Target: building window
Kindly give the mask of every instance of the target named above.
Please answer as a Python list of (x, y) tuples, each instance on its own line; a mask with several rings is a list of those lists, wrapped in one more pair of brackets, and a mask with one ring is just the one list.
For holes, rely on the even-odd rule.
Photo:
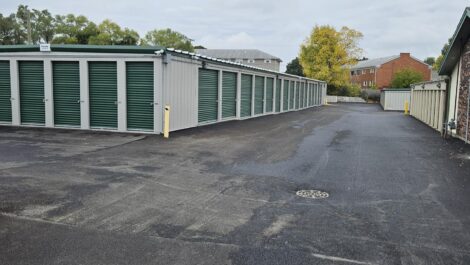
[(362, 70), (357, 70), (356, 73), (357, 71), (357, 75), (361, 75), (362, 74)]
[(363, 81), (363, 87), (366, 87), (367, 85), (367, 81)]
[(374, 67), (373, 69), (372, 67), (370, 70), (370, 73), (374, 73), (375, 71)]
[(369, 81), (369, 86), (371, 87), (373, 83), (372, 81)]
[(236, 59), (235, 62), (238, 63), (243, 63), (243, 59)]
[(355, 75), (355, 71), (351, 71), (351, 75), (354, 76)]
[(265, 58), (264, 63), (271, 63), (271, 60), (270, 59), (266, 59)]
[(253, 59), (248, 59), (247, 62), (250, 63), (255, 63), (255, 60)]

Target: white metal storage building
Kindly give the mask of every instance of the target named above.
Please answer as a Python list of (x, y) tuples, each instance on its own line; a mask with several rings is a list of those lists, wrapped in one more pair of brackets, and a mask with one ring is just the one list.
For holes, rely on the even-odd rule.
[(391, 89), (385, 89), (381, 90), (380, 99), (380, 103), (383, 109), (387, 111), (404, 111), (405, 107), (405, 102), (408, 102), (408, 107), (410, 106), (411, 102), (411, 89), (407, 88), (403, 88), (397, 89), (398, 88), (393, 88)]
[(41, 51), (38, 45), (0, 46), (0, 125), (52, 127), (133, 132), (161, 133), (163, 125), (163, 112), (165, 106), (170, 106), (170, 131), (188, 128), (230, 120), (243, 119), (303, 109), (322, 105), (326, 96), (326, 82), (300, 77), (216, 59), (186, 52), (158, 47), (71, 45), (52, 45), (49, 51)]

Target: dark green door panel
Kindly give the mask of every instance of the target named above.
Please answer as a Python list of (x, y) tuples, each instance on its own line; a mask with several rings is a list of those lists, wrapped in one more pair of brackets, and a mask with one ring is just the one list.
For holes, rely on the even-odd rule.
[(282, 81), (281, 79), (277, 79), (276, 88), (276, 99), (275, 110), (276, 112), (280, 112), (281, 110), (281, 91)]
[(309, 106), (313, 106), (313, 84), (309, 84), (309, 94), (310, 92), (309, 97)]
[(274, 100), (273, 102), (274, 90), (274, 79), (272, 78), (267, 78), (266, 81), (266, 112), (272, 112), (273, 110), (273, 106)]
[(236, 116), (236, 107), (237, 85), (237, 73), (229, 72), (223, 72), (222, 83), (222, 118), (230, 118)]
[(126, 74), (127, 118), (127, 128), (130, 130), (154, 130), (154, 66), (153, 62), (126, 62)]
[(255, 115), (262, 114), (263, 112), (264, 92), (264, 77), (256, 76), (255, 79), (255, 100), (254, 113)]
[(289, 92), (289, 110), (291, 110), (295, 108), (295, 83), (294, 81), (290, 81)]
[(100, 128), (110, 128), (112, 129), (117, 128), (117, 75), (116, 62), (89, 62), (89, 86), (90, 108), (90, 123), (91, 127)]
[(298, 81), (296, 84), (296, 85), (295, 102), (296, 100), (295, 105), (295, 109), (299, 109), (300, 107), (300, 84)]
[(65, 62), (53, 62), (52, 68), (53, 84), (54, 114), (54, 124), (61, 126), (80, 126), (80, 82), (79, 63), (77, 62), (63, 61)]
[(300, 98), (300, 108), (303, 108), (304, 107), (305, 91), (304, 83), (301, 83), (301, 89), (300, 93), (301, 91)]
[(0, 61), (0, 122), (11, 122), (11, 94), (10, 73), (10, 68), (9, 61)]
[(198, 102), (198, 119), (199, 123), (217, 121), (218, 117), (218, 83), (219, 72), (215, 70), (199, 69), (199, 79)]
[(284, 80), (283, 95), (283, 111), (284, 111), (288, 110), (289, 104), (289, 82), (288, 80)]
[(247, 117), (251, 116), (252, 102), (252, 75), (250, 75), (242, 74), (241, 79), (241, 107), (240, 105), (241, 111), (241, 117)]
[(45, 124), (45, 114), (44, 91), (44, 65), (43, 61), (18, 61), (19, 73), (20, 101), (21, 123), (26, 124)]

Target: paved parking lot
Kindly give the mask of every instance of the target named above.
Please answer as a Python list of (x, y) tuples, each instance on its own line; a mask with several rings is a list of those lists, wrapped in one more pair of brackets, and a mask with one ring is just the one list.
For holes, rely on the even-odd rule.
[[(243, 121), (238, 121), (176, 132), (167, 141), (158, 136), (74, 131), (0, 127), (0, 264), (447, 264), (470, 264), (470, 149), (459, 141), (441, 139), (438, 133), (414, 119), (395, 112), (383, 112), (377, 105), (341, 104)], [(330, 198), (319, 200), (297, 197), (295, 192), (302, 189), (318, 189), (330, 193)]]

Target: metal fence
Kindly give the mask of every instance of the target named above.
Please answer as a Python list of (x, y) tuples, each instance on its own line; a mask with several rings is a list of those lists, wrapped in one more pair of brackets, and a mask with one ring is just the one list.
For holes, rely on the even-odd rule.
[(446, 84), (445, 80), (441, 80), (437, 81), (434, 81), (412, 84), (411, 93), (410, 115), (411, 115), (431, 127), (440, 132), (443, 132), (445, 108), (446, 88)]

